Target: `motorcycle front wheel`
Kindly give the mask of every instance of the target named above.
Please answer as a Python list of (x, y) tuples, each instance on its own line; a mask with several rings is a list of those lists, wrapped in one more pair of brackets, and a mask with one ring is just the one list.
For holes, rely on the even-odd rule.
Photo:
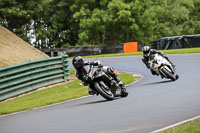
[(110, 101), (114, 99), (114, 97), (113, 93), (112, 93), (110, 88), (103, 82), (95, 82), (94, 85), (96, 90), (101, 96)]
[(176, 76), (175, 76), (166, 69), (163, 67), (161, 70), (165, 75), (173, 81), (177, 80), (176, 79)]

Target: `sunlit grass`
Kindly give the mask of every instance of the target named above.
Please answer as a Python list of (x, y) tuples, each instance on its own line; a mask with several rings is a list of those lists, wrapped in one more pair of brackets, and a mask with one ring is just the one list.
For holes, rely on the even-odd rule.
[(193, 120), (182, 124), (171, 128), (163, 131), (158, 133), (200, 133), (200, 117), (199, 119)]
[[(20, 111), (33, 109), (34, 108), (52, 104), (65, 101), (72, 99), (77, 98), (88, 95), (88, 91), (87, 86), (80, 86), (79, 83), (81, 83), (80, 80), (77, 80), (73, 81), (63, 85), (57, 85), (57, 86), (42, 90), (31, 93), (8, 101), (2, 102), (0, 104), (0, 115), (7, 114)], [(122, 80), (124, 83), (128, 84), (135, 81), (135, 80), (132, 74), (128, 74), (124, 73), (123, 74), (119, 74), (119, 76)], [(74, 73), (74, 69), (69, 72)]]

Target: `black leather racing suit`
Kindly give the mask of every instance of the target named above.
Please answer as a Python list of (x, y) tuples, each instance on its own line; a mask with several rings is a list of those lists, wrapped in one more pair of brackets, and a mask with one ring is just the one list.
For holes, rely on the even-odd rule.
[(84, 82), (83, 75), (86, 75), (87, 73), (84, 67), (84, 66), (89, 65), (97, 66), (102, 67), (104, 68), (102, 70), (106, 73), (113, 77), (115, 81), (116, 80), (119, 84), (120, 85), (122, 85), (123, 84), (120, 79), (115, 73), (113, 68), (108, 66), (103, 66), (102, 62), (100, 61), (86, 61), (85, 60), (84, 65), (81, 69), (77, 70), (76, 71), (76, 77), (82, 81), (84, 84), (83, 80)]

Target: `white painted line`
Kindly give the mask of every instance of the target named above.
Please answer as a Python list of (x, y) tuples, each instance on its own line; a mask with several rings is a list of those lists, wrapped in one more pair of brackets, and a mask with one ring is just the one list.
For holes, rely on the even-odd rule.
[[(65, 101), (61, 102), (48, 105), (40, 107), (37, 107), (30, 110), (20, 111), (21, 112), (16, 112), (9, 114), (4, 115), (0, 115), (0, 119), (2, 117), (4, 117), (17, 114), (24, 112), (27, 112), (33, 110), (40, 109), (48, 107), (57, 105), (70, 102), (77, 100), (79, 100), (87, 97), (94, 96), (92, 95), (87, 95), (89, 96), (84, 96), (77, 98)], [(141, 77), (142, 78), (140, 78), (136, 81), (132, 83), (125, 85), (128, 86), (129, 86), (138, 82), (143, 78), (143, 76), (139, 74)], [(131, 72), (127, 72), (125, 73), (129, 73)], [(133, 74), (132, 72), (131, 74)]]
[(182, 121), (171, 125), (163, 128), (161, 129), (156, 130), (151, 132), (152, 133), (157, 133), (168, 129), (182, 124), (196, 119), (200, 118), (200, 116), (196, 116), (196, 117)]
[(138, 73), (136, 74), (135, 75), (133, 73), (129, 72), (123, 71), (125, 73), (129, 73), (134, 75), (134, 76), (138, 76), (139, 78), (139, 79), (132, 83), (125, 85), (128, 86), (134, 84), (140, 81), (145, 77)]
[(26, 112), (33, 110), (41, 109), (44, 108), (57, 105), (65, 103), (70, 102), (77, 100), (79, 100), (90, 96), (92, 95), (87, 95), (89, 96), (85, 96), (73, 99), (61, 102), (48, 105), (40, 107), (37, 107), (30, 110), (21, 111), (12, 113), (11, 114), (1, 115), (0, 118), (3, 117), (4, 117), (17, 114), (19, 113)]

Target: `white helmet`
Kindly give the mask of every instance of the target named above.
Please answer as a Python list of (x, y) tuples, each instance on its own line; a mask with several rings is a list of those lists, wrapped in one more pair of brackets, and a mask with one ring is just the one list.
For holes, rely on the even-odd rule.
[(148, 57), (150, 54), (150, 47), (148, 46), (144, 46), (142, 49), (142, 51), (145, 57)]

